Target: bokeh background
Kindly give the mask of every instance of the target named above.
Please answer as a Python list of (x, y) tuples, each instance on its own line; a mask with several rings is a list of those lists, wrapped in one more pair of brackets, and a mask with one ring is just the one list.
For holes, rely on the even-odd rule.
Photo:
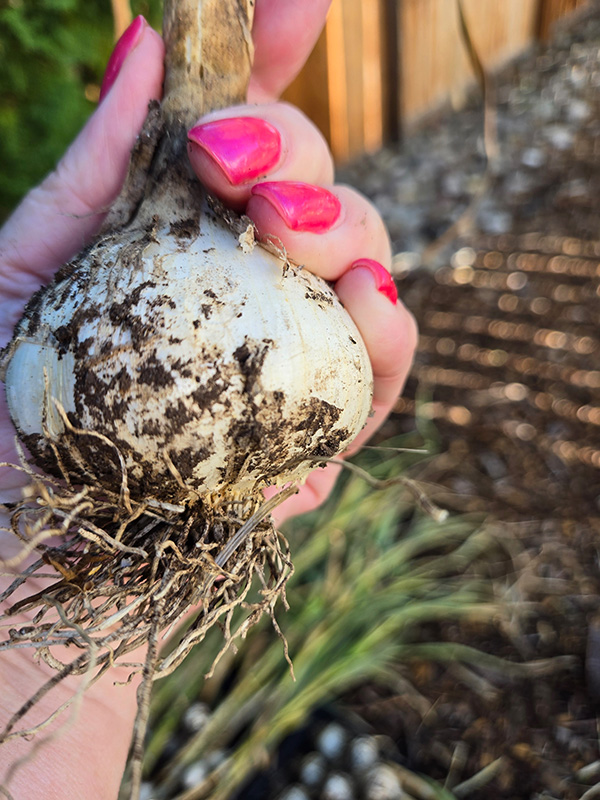
[[(456, 109), (465, 103), (467, 88), (474, 83), (473, 69), (461, 40), (458, 6), (453, 0), (334, 0), (326, 27), (306, 67), (285, 96), (312, 117), (329, 140), (338, 164), (397, 140), (424, 115), (449, 100)], [(134, 15), (142, 14), (160, 31), (161, 3), (155, 0), (1, 0), (0, 21), (0, 219), (4, 218), (26, 190), (40, 180), (51, 168), (97, 104), (102, 74), (115, 41)], [(464, 0), (463, 8), (485, 67), (495, 68), (534, 43), (547, 38), (554, 22), (586, 4), (589, 0), (505, 0), (501, 3)]]
[[(600, 755), (597, 720), (600, 712), (600, 356), (600, 144), (600, 0), (334, 0), (325, 30), (307, 65), (285, 96), (315, 119), (332, 146), (341, 179), (359, 188), (375, 203), (389, 227), (395, 251), (394, 272), (401, 295), (420, 321), (421, 343), (408, 387), (375, 444), (359, 456), (359, 466), (388, 485), (382, 492), (357, 475), (343, 479), (328, 507), (286, 528), (297, 568), (289, 587), (290, 610), (279, 617), (298, 679), (292, 682), (280, 640), (267, 623), (259, 626), (204, 679), (223, 641), (215, 630), (174, 675), (157, 684), (146, 757), (144, 798), (191, 800), (582, 800), (600, 796)], [(159, 30), (160, 10), (157, 0), (0, 0), (0, 216), (5, 216), (28, 188), (49, 171), (96, 104), (103, 71), (114, 41), (134, 14), (143, 13)], [(432, 502), (452, 513), (443, 521)]]

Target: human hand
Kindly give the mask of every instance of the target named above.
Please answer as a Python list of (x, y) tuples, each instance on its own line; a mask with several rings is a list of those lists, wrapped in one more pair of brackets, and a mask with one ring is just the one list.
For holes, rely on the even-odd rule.
[[(331, 281), (364, 338), (375, 372), (374, 414), (357, 442), (363, 442), (384, 419), (404, 382), (412, 357), (416, 335), (412, 318), (401, 304), (394, 302), (393, 283), (377, 264), (389, 269), (391, 258), (389, 240), (376, 210), (350, 188), (333, 186), (332, 159), (320, 134), (295, 108), (273, 102), (301, 66), (321, 28), (330, 0), (320, 0), (284, 6), (276, 0), (258, 0), (254, 28), (256, 56), (248, 100), (256, 105), (227, 109), (202, 120), (191, 131), (190, 160), (202, 182), (225, 202), (250, 214), (259, 230), (279, 236), (291, 258)], [(161, 38), (139, 18), (118, 46), (107, 71), (101, 104), (55, 171), (27, 197), (0, 233), (3, 262), (0, 275), (1, 333), (6, 343), (28, 297), (94, 235), (124, 179), (130, 152), (145, 117), (149, 100), (160, 99), (163, 76), (163, 46)], [(41, 796), (115, 798), (121, 776), (136, 706), (135, 685), (114, 687), (114, 681), (126, 677), (123, 669), (88, 689), (73, 725), (42, 749), (17, 774), (10, 788), (18, 799)], [(0, 676), (12, 690), (2, 693), (5, 718), (51, 674), (45, 664), (33, 663), (29, 651), (15, 651), (0, 658)], [(335, 466), (313, 472), (300, 492), (279, 509), (279, 519), (317, 506), (326, 497), (337, 475)], [(16, 461), (13, 429), (4, 404), (0, 410), (0, 460)], [(298, 202), (303, 190), (282, 182), (301, 180), (322, 188), (314, 193), (312, 230), (306, 230), (306, 205)], [(60, 685), (60, 697), (49, 695), (47, 713), (76, 691), (79, 679), (69, 678)], [(31, 744), (13, 741), (1, 749), (0, 762), (8, 764)], [(239, 118), (256, 120), (254, 142), (240, 135)], [(7, 493), (19, 483), (12, 472), (2, 474), (1, 488)], [(265, 137), (271, 141), (271, 162), (261, 165)], [(236, 144), (223, 148), (224, 134), (237, 138)], [(365, 266), (350, 268), (359, 260), (368, 259)]]

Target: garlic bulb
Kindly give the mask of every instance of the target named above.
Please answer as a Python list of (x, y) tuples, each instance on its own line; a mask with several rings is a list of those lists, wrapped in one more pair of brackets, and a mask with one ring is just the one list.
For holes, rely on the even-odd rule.
[(125, 474), (132, 497), (182, 500), (190, 493), (247, 497), (263, 486), (303, 480), (319, 459), (340, 453), (363, 427), (371, 406), (372, 375), (366, 349), (353, 323), (326, 282), (236, 235), (205, 198), (186, 160), (187, 129), (202, 112), (243, 98), (251, 64), (251, 3), (244, 0), (171, 1), (165, 4), (166, 75), (164, 103), (150, 113), (122, 194), (97, 240), (32, 299), (0, 361), (10, 412), (18, 432), (39, 465), (49, 472), (119, 491)]
[[(283, 267), (282, 262), (259, 246), (246, 253), (226, 226), (206, 209), (199, 226), (198, 219), (148, 232), (136, 229), (125, 249), (120, 237), (96, 244), (74, 270), (64, 269), (52, 285), (35, 297), (18, 327), (5, 357), (5, 379), (10, 412), (21, 437), (41, 465), (55, 473), (58, 467), (54, 449), (76, 478), (82, 467), (101, 484), (118, 491), (122, 478), (117, 449), (124, 459), (130, 488), (138, 495), (172, 497), (180, 494), (181, 483), (196, 493), (233, 491), (247, 494), (259, 486), (301, 480), (315, 464), (310, 458), (333, 456), (342, 450), (362, 428), (371, 406), (371, 371), (365, 347), (352, 321), (326, 283), (305, 270)], [(85, 432), (102, 433), (102, 440)]]

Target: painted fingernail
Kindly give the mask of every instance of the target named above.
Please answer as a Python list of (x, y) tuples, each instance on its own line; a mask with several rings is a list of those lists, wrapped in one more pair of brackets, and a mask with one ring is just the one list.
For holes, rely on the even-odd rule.
[(341, 212), (341, 204), (337, 197), (326, 189), (302, 182), (282, 181), (278, 182), (265, 182), (257, 184), (252, 188), (252, 195), (261, 197), (268, 201), (282, 218), (289, 229), (296, 231), (322, 233), (331, 229), (340, 216)]
[(143, 32), (147, 24), (143, 16), (136, 17), (118, 40), (108, 62), (104, 76), (100, 92), (99, 101), (102, 101), (113, 85), (127, 57), (140, 41)]
[(361, 259), (356, 261), (351, 265), (351, 269), (366, 269), (371, 273), (374, 279), (377, 290), (388, 298), (394, 304), (397, 302), (398, 296), (396, 287), (391, 275), (385, 267), (375, 260), (369, 259)]
[(205, 153), (217, 163), (231, 184), (239, 185), (266, 174), (278, 163), (281, 153), (281, 140), (278, 130), (268, 122), (259, 118), (247, 117), (239, 117), (212, 121), (196, 126), (189, 131), (188, 138), (194, 144), (202, 148)]

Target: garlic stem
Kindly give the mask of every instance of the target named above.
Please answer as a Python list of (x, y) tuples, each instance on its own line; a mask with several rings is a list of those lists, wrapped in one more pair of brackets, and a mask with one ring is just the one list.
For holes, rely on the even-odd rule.
[[(251, 32), (255, 0), (164, 0), (163, 33), (166, 48), (164, 94), (160, 109), (151, 106), (146, 122), (133, 151), (128, 173), (122, 191), (107, 216), (100, 235), (124, 228), (135, 219), (138, 227), (147, 225), (153, 217), (168, 217), (172, 223), (189, 219), (189, 209), (200, 206), (202, 192), (187, 158), (187, 131), (205, 113), (245, 101), (252, 66), (253, 48)], [(160, 210), (167, 209), (166, 216)]]
[(210, 111), (245, 102), (253, 55), (251, 32), (254, 0), (164, 0), (163, 34), (166, 47), (164, 99), (162, 106), (168, 128), (189, 127), (202, 115)]

